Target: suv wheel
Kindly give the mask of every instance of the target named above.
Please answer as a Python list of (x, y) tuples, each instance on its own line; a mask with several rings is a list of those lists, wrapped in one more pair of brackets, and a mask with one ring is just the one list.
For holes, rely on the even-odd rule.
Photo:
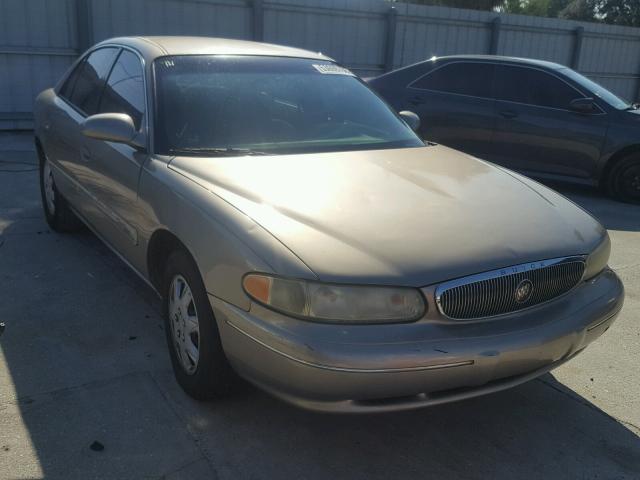
[(223, 396), (229, 393), (234, 377), (234, 373), (229, 365), (223, 350), (218, 329), (205, 288), (196, 265), (190, 256), (179, 250), (170, 255), (165, 271), (163, 285), (163, 306), (166, 336), (174, 372), (178, 382), (188, 395), (199, 400), (207, 400)]

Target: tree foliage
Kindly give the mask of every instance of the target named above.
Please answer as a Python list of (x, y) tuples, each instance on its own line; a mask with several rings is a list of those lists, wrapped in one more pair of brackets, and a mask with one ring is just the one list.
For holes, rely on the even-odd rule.
[(593, 21), (626, 26), (640, 27), (640, 0), (395, 0), (411, 3), (429, 5), (435, 5), (510, 13), (585, 21)]
[(512, 13), (528, 15), (589, 21), (593, 21), (596, 12), (594, 0), (505, 0), (503, 4), (498, 10), (508, 13)]
[(469, 9), (493, 11), (502, 4), (504, 0), (399, 0), (405, 3), (409, 3), (427, 5), (444, 6)]
[(566, 19), (585, 21), (596, 21), (596, 6), (594, 0), (574, 0), (569, 2), (567, 6), (559, 12), (558, 17)]
[(640, 27), (640, 0), (603, 0), (605, 1), (598, 2), (595, 8), (598, 16), (606, 23), (628, 26)]

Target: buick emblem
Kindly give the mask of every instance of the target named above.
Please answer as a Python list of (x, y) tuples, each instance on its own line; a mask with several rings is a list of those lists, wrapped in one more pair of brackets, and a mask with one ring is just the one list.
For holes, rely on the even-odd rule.
[(526, 279), (520, 282), (517, 286), (515, 290), (514, 296), (516, 303), (523, 303), (530, 299), (533, 291), (533, 284), (530, 280)]

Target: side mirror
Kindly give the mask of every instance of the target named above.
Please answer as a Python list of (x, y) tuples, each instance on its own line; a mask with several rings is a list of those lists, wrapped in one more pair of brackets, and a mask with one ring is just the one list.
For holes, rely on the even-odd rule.
[(107, 141), (126, 144), (138, 149), (144, 148), (144, 144), (135, 128), (132, 118), (128, 115), (120, 113), (103, 113), (87, 117), (82, 124), (82, 134), (90, 138)]
[(416, 113), (409, 111), (405, 110), (399, 112), (400, 117), (402, 118), (413, 131), (417, 131), (420, 126), (421, 121), (419, 117)]
[(570, 102), (570, 109), (575, 112), (583, 114), (589, 114), (594, 112), (596, 108), (593, 98), (589, 97), (590, 98), (579, 98), (575, 99)]

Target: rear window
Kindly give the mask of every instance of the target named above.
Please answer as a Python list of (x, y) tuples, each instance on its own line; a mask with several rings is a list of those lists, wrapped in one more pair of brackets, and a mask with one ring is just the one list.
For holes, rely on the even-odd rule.
[(493, 65), (486, 63), (457, 62), (445, 65), (432, 71), (419, 79), (410, 85), (411, 88), (421, 89), (456, 94), (487, 98), (491, 98), (491, 87), (493, 71)]
[(70, 101), (74, 86), (78, 77), (81, 68), (84, 62), (84, 60), (77, 65), (65, 81), (60, 90), (60, 95)]

